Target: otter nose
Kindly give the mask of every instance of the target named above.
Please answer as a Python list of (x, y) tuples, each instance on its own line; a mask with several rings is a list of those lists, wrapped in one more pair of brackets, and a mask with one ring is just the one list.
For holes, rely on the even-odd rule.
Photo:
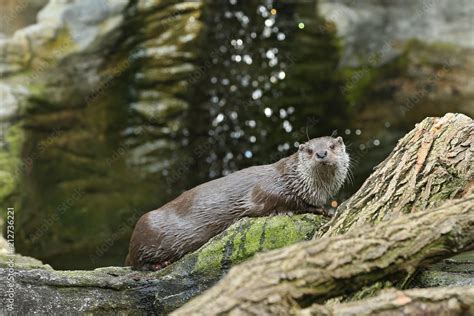
[(322, 159), (326, 157), (327, 155), (327, 151), (318, 151), (317, 153), (316, 151), (316, 156), (320, 159)]

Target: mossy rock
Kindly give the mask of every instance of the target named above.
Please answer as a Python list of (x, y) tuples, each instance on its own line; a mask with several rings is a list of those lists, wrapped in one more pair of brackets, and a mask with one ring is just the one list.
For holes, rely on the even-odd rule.
[[(21, 315), (33, 311), (42, 314), (71, 313), (85, 313), (100, 314), (109, 313), (144, 314), (155, 315), (166, 314), (179, 307), (214, 284), (233, 266), (253, 256), (255, 253), (282, 247), (301, 241), (311, 239), (316, 231), (328, 221), (319, 215), (303, 214), (294, 216), (280, 215), (263, 218), (245, 218), (233, 224), (225, 231), (215, 237), (194, 253), (189, 254), (177, 262), (158, 272), (143, 272), (133, 271), (126, 267), (108, 267), (87, 271), (57, 271), (35, 259), (13, 254), (15, 261), (15, 274), (13, 285), (15, 292), (16, 312)], [(0, 255), (0, 282), (5, 283), (11, 275), (7, 267), (9, 255)], [(2, 292), (0, 299), (4, 308), (8, 293)]]

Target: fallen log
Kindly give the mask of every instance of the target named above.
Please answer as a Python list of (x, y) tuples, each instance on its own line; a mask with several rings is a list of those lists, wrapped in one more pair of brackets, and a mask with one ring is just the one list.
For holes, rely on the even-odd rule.
[(332, 306), (316, 304), (304, 309), (295, 312), (295, 314), (302, 316), (310, 315), (331, 316), (375, 316), (380, 315), (387, 316), (410, 315), (439, 316), (474, 315), (474, 287), (449, 287), (445, 288), (413, 289), (405, 291), (389, 290), (384, 292), (376, 297), (360, 301), (342, 304), (337, 304)]
[(393, 278), (400, 279), (413, 272), (416, 268), (470, 248), (474, 247), (474, 193), (461, 199), (450, 201), (437, 208), (422, 212), (401, 216), (373, 227), (366, 226), (342, 235), (312, 240), (262, 254), (234, 268), (216, 285), (206, 292), (175, 311), (174, 315), (198, 314), (212, 315), (232, 313), (285, 315), (293, 311), (307, 307), (314, 303), (322, 302), (326, 299), (355, 291), (374, 282)]

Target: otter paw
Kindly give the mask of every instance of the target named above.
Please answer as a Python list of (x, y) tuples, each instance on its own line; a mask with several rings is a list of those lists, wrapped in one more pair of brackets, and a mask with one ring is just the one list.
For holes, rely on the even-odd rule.
[(335, 214), (335, 211), (332, 209), (328, 209), (323, 206), (314, 207), (314, 206), (310, 208), (310, 212), (316, 214), (321, 215), (332, 218)]
[(157, 264), (152, 265), (152, 269), (153, 271), (157, 271), (162, 269), (168, 266), (171, 262), (167, 261), (162, 262)]

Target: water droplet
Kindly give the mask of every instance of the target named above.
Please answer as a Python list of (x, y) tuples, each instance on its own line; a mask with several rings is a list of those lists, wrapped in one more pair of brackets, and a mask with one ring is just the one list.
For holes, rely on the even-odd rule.
[(379, 146), (380, 144), (380, 140), (376, 139), (373, 141), (373, 143), (375, 146)]
[(266, 117), (270, 117), (271, 116), (273, 111), (271, 110), (273, 109), (271, 109), (267, 107), (267, 108), (264, 109), (264, 113)]
[(278, 74), (278, 78), (281, 80), (283, 80), (284, 79), (286, 75), (284, 71), (280, 71)]
[(213, 125), (216, 126), (224, 120), (224, 115), (221, 113), (219, 113), (216, 117), (213, 122)]
[(258, 90), (253, 91), (252, 95), (252, 99), (256, 100), (262, 97), (262, 91), (260, 89), (256, 89)]
[(254, 120), (250, 120), (246, 122), (249, 127), (254, 128), (256, 127), (256, 121)]
[(252, 158), (253, 154), (250, 150), (246, 150), (244, 153), (244, 156), (247, 158)]
[(355, 132), (356, 135), (361, 135), (362, 133), (363, 132), (359, 129), (358, 128)]
[(350, 129), (346, 129), (345, 132), (346, 135), (350, 135), (351, 134), (351, 130)]
[(299, 30), (300, 29), (304, 29), (305, 26), (304, 23), (300, 22), (298, 25)]
[(278, 63), (278, 58), (274, 58), (270, 60), (268, 64), (269, 64), (270, 67), (273, 67), (277, 65)]
[(274, 22), (274, 20), (272, 19), (269, 19), (265, 20), (265, 26), (269, 27), (273, 26)]
[(271, 28), (265, 27), (263, 31), (263, 34), (262, 34), (264, 38), (269, 38), (271, 35)]
[(260, 5), (258, 9), (258, 11), (263, 18), (264, 16), (264, 18), (268, 16), (268, 12), (266, 7), (262, 5)]
[(266, 58), (271, 59), (275, 58), (275, 54), (274, 54), (273, 50), (268, 50), (266, 53)]
[(251, 137), (250, 135), (250, 141), (251, 143), (255, 143), (256, 141), (256, 137), (252, 135)]
[(278, 33), (277, 38), (279, 41), (283, 41), (286, 37), (284, 33)]
[(283, 123), (283, 127), (286, 132), (288, 132), (288, 133), (292, 131), (292, 126), (289, 121), (285, 120)]
[(245, 63), (249, 65), (252, 64), (253, 61), (251, 57), (249, 56), (251, 55), (244, 55), (243, 59)]

